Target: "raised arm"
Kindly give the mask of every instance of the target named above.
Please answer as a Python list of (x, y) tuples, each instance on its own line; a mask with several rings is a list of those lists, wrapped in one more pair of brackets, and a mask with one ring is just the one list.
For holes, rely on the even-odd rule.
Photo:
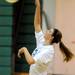
[(40, 32), (41, 30), (41, 19), (40, 6), (40, 0), (36, 0), (35, 2), (36, 6), (36, 8), (34, 20), (34, 24), (35, 32)]

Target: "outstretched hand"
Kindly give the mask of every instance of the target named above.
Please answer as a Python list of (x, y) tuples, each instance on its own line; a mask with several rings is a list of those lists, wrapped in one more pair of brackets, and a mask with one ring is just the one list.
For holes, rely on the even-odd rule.
[(25, 47), (23, 47), (19, 49), (18, 53), (18, 57), (21, 58), (21, 54), (25, 54), (25, 51), (28, 49)]

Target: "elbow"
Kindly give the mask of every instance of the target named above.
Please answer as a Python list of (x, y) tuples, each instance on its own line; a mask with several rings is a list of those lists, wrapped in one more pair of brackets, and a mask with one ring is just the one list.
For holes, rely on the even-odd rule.
[(29, 61), (28, 62), (29, 65), (35, 64), (35, 61), (33, 60)]

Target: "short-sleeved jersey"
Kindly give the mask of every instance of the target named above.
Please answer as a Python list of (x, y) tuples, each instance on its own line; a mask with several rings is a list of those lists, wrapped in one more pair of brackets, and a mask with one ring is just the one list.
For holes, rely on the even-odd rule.
[(30, 67), (29, 75), (47, 75), (47, 72), (49, 68), (48, 67), (51, 62), (52, 62), (54, 54), (54, 50), (53, 45), (47, 45), (43, 44), (45, 43), (44, 35), (42, 31), (37, 33), (35, 31), (36, 43), (37, 46), (35, 50), (33, 51), (32, 56), (34, 58), (35, 62), (35, 64), (32, 64)]

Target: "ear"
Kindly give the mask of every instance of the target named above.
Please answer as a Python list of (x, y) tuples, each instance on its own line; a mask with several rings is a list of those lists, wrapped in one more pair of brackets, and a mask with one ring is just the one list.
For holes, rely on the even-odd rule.
[(54, 36), (52, 36), (52, 41), (54, 38)]
[(51, 36), (50, 40), (53, 40), (54, 38), (55, 37)]

